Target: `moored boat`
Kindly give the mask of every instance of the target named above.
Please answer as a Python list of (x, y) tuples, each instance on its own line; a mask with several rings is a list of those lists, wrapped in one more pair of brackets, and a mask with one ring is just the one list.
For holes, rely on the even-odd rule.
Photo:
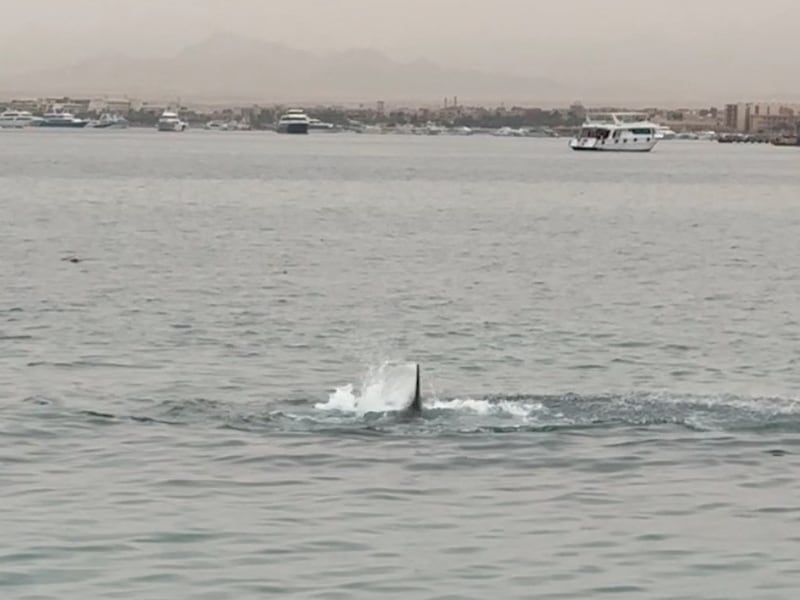
[(0, 114), (0, 128), (22, 128), (38, 124), (42, 120), (40, 118), (33, 116), (31, 112), (25, 111), (20, 111), (9, 109)]
[(177, 113), (166, 109), (160, 116), (156, 126), (158, 131), (165, 132), (181, 132), (186, 129), (187, 125), (183, 120), (181, 120)]
[(278, 133), (301, 134), (307, 134), (309, 130), (310, 120), (302, 109), (290, 109), (284, 114), (280, 116), (275, 129)]
[(129, 124), (128, 120), (120, 115), (103, 113), (98, 120), (94, 121), (89, 124), (94, 128), (102, 128), (100, 129), (111, 128), (118, 129), (123, 128), (127, 128)]
[(82, 128), (89, 124), (88, 119), (83, 119), (75, 117), (72, 113), (68, 112), (61, 106), (55, 105), (47, 112), (45, 112), (39, 125), (43, 127), (74, 128)]

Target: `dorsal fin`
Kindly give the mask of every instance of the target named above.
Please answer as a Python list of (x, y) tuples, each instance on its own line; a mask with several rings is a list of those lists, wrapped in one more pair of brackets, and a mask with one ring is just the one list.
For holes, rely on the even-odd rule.
[(420, 368), (418, 363), (416, 366), (416, 378), (414, 398), (409, 406), (410, 410), (417, 413), (421, 413), (422, 409), (421, 403), (420, 384)]

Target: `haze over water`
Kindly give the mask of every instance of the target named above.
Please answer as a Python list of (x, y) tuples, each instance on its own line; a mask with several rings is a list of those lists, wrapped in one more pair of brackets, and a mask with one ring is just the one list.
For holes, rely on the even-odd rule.
[[(337, 135), (283, 136), (265, 132), (164, 134), (132, 129), (121, 131), (0, 131), (0, 254), (3, 266), (0, 309), (0, 592), (3, 599), (133, 598), (581, 598), (585, 597), (787, 599), (797, 596), (798, 494), (798, 338), (800, 183), (796, 150), (755, 145), (668, 141), (642, 156), (569, 152), (565, 140)], [(392, 413), (409, 398), (415, 360), (422, 364), (425, 413), (416, 421)]]
[[(733, 102), (798, 102), (796, 71), (796, 31), (800, 8), (796, 0), (705, 0), (691, 4), (653, 0), (563, 0), (554, 3), (525, 0), (405, 0), (395, 3), (358, 0), (273, 2), (238, 0), (233, 4), (210, 0), (143, 0), (127, 3), (87, 0), (60, 3), (49, 0), (29, 0), (25, 3), (7, 3), (0, 21), (0, 53), (9, 59), (0, 62), (0, 102), (6, 96), (122, 96), (165, 102), (236, 99), (236, 104), (287, 102), (358, 102), (440, 103), (444, 97), (458, 96), (463, 103), (521, 103), (525, 106), (563, 106), (580, 99), (588, 106), (718, 106)], [(457, 73), (463, 70), (480, 70), (469, 78)]]

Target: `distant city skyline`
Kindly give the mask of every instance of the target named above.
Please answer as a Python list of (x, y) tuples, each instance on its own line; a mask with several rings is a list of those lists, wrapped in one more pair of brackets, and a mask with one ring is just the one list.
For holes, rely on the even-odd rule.
[[(116, 93), (158, 95), (157, 83), (174, 79), (172, 60), (186, 47), (219, 37), (237, 38), (316, 55), (308, 60), (320, 69), (328, 56), (353, 50), (354, 70), (326, 97), (327, 81), (299, 76), (287, 89), (288, 96), (333, 101), (342, 97), (341, 87), (351, 88), (353, 98), (401, 100), (388, 80), (385, 95), (368, 69), (360, 80), (356, 68), (365, 60), (405, 63), (424, 60), (441, 70), (441, 80), (433, 86), (431, 72), (424, 73), (419, 84), (409, 72), (402, 73), (404, 100), (429, 101), (452, 94), (481, 101), (584, 102), (589, 104), (611, 102), (672, 105), (717, 105), (733, 101), (796, 101), (800, 98), (795, 55), (796, 24), (800, 21), (800, 3), (795, 0), (764, 0), (757, 4), (740, 0), (702, 0), (692, 3), (639, 0), (561, 0), (553, 4), (523, 0), (407, 0), (389, 5), (372, 0), (298, 1), (233, 0), (225, 4), (216, 0), (143, 0), (127, 4), (97, 0), (75, 0), (66, 4), (49, 0), (32, 0), (5, 8), (0, 28), (0, 92), (42, 92), (48, 83), (36, 77), (88, 62), (91, 68), (81, 88), (66, 90), (71, 93), (107, 89)], [(244, 90), (220, 89), (219, 94), (281, 100), (284, 91), (270, 84), (268, 71), (248, 75), (265, 81), (240, 82)], [(187, 95), (207, 96), (213, 86), (198, 79), (203, 68), (184, 55), (179, 64), (198, 75), (174, 83)], [(487, 73), (482, 96), (463, 88), (465, 69)], [(113, 73), (115, 56), (130, 68), (148, 68), (138, 79)], [(246, 56), (233, 56), (234, 60), (261, 68), (261, 63)], [(101, 60), (111, 61), (105, 70), (95, 68)], [(150, 89), (144, 84), (149, 76), (155, 84)], [(137, 89), (122, 89), (126, 83)]]

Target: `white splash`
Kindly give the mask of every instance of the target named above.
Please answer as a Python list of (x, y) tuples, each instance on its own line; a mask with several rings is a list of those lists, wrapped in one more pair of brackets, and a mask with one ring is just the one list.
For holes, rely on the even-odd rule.
[(450, 400), (441, 400), (435, 399), (429, 404), (425, 404), (426, 408), (433, 409), (469, 412), (481, 415), (507, 416), (525, 419), (533, 413), (544, 410), (544, 406), (537, 402), (524, 402), (508, 400), (493, 401), (468, 398), (462, 399), (457, 398)]
[[(336, 388), (329, 396), (327, 401), (315, 404), (314, 408), (318, 410), (333, 411), (363, 415), (369, 413), (379, 413), (403, 410), (408, 406), (413, 396), (415, 381), (415, 363), (398, 364), (386, 361), (376, 368), (369, 368), (358, 390), (352, 383)], [(424, 391), (426, 387), (423, 383), (423, 410), (433, 410), (450, 411), (507, 418), (526, 419), (533, 414), (546, 410), (540, 402), (498, 399), (494, 400), (466, 398), (443, 399), (427, 395)]]
[(413, 396), (415, 383), (415, 363), (399, 365), (386, 361), (377, 368), (370, 368), (361, 384), (360, 389), (356, 391), (351, 383), (338, 388), (330, 394), (327, 401), (315, 404), (315, 409), (357, 413), (362, 415), (373, 412), (385, 412), (401, 410), (407, 407)]

